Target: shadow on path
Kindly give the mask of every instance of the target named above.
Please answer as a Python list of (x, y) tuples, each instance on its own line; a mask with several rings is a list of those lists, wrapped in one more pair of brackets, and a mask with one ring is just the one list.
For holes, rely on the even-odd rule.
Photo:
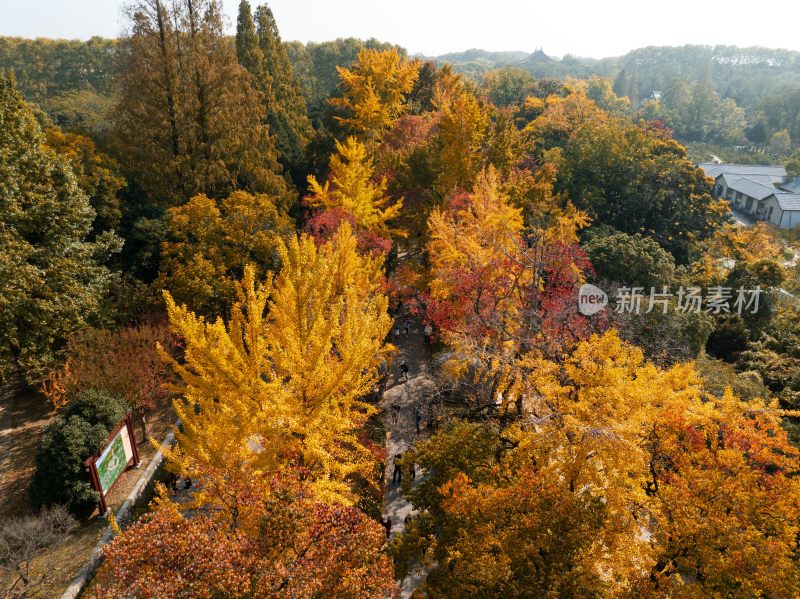
[(35, 458), (42, 429), (52, 417), (50, 403), (42, 396), (33, 392), (27, 392), (12, 397), (0, 403), (0, 518), (26, 513), (29, 509), (28, 493), (30, 482), (35, 470)]

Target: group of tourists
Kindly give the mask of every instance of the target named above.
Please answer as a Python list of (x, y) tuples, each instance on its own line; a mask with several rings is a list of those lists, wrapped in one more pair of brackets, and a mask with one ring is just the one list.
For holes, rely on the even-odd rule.
[[(393, 460), (392, 484), (401, 485), (404, 472), (402, 453), (396, 453)], [(401, 335), (410, 336), (411, 322), (407, 316), (403, 321), (402, 326), (396, 325), (393, 331), (394, 340), (399, 341)], [(423, 408), (416, 402), (412, 408), (415, 430), (419, 435), (423, 416)], [(397, 382), (405, 382), (409, 380), (410, 368), (405, 359), (401, 359), (398, 370)], [(401, 406), (395, 402), (390, 405), (390, 416), (392, 424), (397, 425), (400, 416)], [(382, 524), (386, 532), (387, 539), (391, 535), (392, 521), (391, 516), (387, 515), (382, 518)], [(405, 464), (406, 475), (413, 481), (416, 476), (416, 463)], [(430, 346), (433, 332), (431, 325), (427, 323), (424, 328), (425, 345)], [(381, 395), (385, 390), (385, 383), (380, 387)], [(428, 427), (433, 426), (429, 416)], [(398, 315), (402, 306), (398, 306), (397, 313)], [(410, 515), (404, 520), (408, 523)]]

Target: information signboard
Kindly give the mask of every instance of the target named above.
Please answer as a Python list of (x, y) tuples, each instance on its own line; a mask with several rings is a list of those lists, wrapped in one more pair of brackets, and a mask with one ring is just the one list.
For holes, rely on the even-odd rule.
[(133, 453), (128, 432), (127, 427), (123, 427), (114, 437), (111, 443), (101, 454), (95, 463), (97, 470), (101, 488), (103, 493), (106, 494), (133, 457)]
[(106, 445), (100, 453), (86, 460), (94, 488), (100, 493), (99, 501), (101, 514), (107, 511), (105, 497), (125, 470), (130, 465), (138, 466), (139, 458), (130, 415), (128, 415), (116, 428), (111, 434)]

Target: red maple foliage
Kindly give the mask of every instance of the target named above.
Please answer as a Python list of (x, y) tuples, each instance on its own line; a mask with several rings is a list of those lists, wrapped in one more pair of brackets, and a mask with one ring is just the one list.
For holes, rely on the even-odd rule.
[(318, 245), (322, 244), (331, 239), (342, 223), (347, 222), (356, 233), (358, 248), (363, 251), (385, 256), (391, 249), (392, 244), (391, 240), (380, 236), (373, 232), (357, 229), (356, 220), (352, 214), (341, 208), (332, 208), (317, 212), (308, 220), (305, 228), (308, 233), (314, 237)]
[(258, 597), (273, 598), (350, 597), (354, 598), (393, 596), (396, 592), (391, 560), (383, 551), (385, 532), (381, 526), (353, 507), (319, 502), (314, 497), (298, 470), (270, 477), (252, 478), (245, 487), (229, 489), (238, 495), (234, 520), (230, 511), (205, 508), (182, 513), (177, 503), (162, 503), (115, 539), (104, 551), (104, 565), (99, 569), (93, 597)]

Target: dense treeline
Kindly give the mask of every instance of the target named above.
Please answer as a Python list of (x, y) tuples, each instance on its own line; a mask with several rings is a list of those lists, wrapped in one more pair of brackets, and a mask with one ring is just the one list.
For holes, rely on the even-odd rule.
[(438, 62), (454, 64), (457, 71), (478, 74), (484, 71), (511, 66), (522, 68), (536, 77), (587, 78), (592, 75), (615, 79), (615, 92), (637, 100), (645, 97), (655, 90), (662, 90), (674, 79), (710, 85), (723, 98), (731, 98), (739, 105), (749, 109), (756, 106), (767, 97), (780, 95), (800, 86), (800, 54), (794, 51), (754, 47), (685, 45), (678, 47), (663, 47), (653, 46), (634, 50), (622, 56), (597, 60), (568, 55), (559, 60), (544, 58), (539, 53), (527, 56), (512, 52), (493, 53), (476, 50), (430, 58)]
[[(116, 77), (119, 66), (118, 54), (121, 47), (120, 41), (96, 37), (88, 41), (39, 39), (33, 40), (20, 38), (0, 37), (0, 71), (14, 70), (20, 90), (27, 101), (39, 104), (57, 124), (72, 129), (93, 127), (97, 129), (105, 124), (115, 91)], [(283, 42), (286, 56), (290, 59), (293, 71), (299, 82), (311, 116), (315, 118), (325, 109), (324, 101), (335, 92), (339, 82), (336, 67), (350, 65), (362, 48), (383, 49), (395, 47), (404, 54), (404, 49), (372, 39), (365, 41), (354, 38), (342, 38), (335, 41), (303, 44), (293, 41)], [(272, 19), (271, 15), (263, 14), (261, 19)], [(273, 44), (274, 54), (282, 53)], [(258, 44), (265, 43), (263, 38), (258, 38)]]
[(684, 46), (680, 47), (653, 47), (637, 49), (620, 58), (617, 92), (643, 97), (653, 90), (661, 90), (675, 78), (711, 85), (721, 97), (733, 99), (737, 104), (749, 109), (757, 106), (766, 97), (779, 95), (800, 85), (800, 53), (786, 50), (762, 48), (741, 48), (734, 46)]
[[(774, 154), (785, 156), (800, 142), (800, 59), (796, 52), (761, 48), (740, 48), (732, 46), (643, 47), (618, 58), (596, 60), (565, 56), (561, 61), (511, 52), (492, 53), (475, 50), (432, 58), (437, 64), (454, 63), (456, 71), (480, 80), (496, 69), (521, 71), (541, 80), (600, 77), (612, 79), (615, 93), (629, 98), (634, 109), (655, 90), (661, 92), (661, 99), (644, 107), (644, 117), (664, 120), (684, 142), (711, 142), (726, 146), (749, 143), (774, 150)], [(88, 42), (2, 38), (0, 42), (0, 68), (14, 68), (26, 99), (39, 103), (58, 125), (81, 132), (101, 130), (107, 122), (117, 65), (118, 41), (94, 38)], [(264, 31), (272, 27), (275, 43), (260, 50), (274, 67), (290, 60), (312, 122), (319, 127), (328, 109), (325, 100), (336, 92), (339, 81), (336, 68), (352, 63), (361, 48), (386, 49), (393, 46), (373, 40), (363, 41), (351, 38), (319, 43), (281, 42), (274, 28), (271, 13), (254, 16), (263, 21)], [(303, 124), (276, 123), (274, 111), (269, 121), (279, 137), (282, 160), (297, 181), (301, 181), (302, 166), (292, 166), (300, 154), (286, 146), (287, 127), (302, 137), (309, 133)], [(744, 161), (769, 161), (769, 157), (745, 156)], [(285, 96), (287, 87), (277, 84), (275, 93)], [(265, 37), (257, 37), (259, 45), (266, 45)], [(284, 107), (299, 104), (284, 101)]]
[(102, 96), (112, 95), (116, 70), (116, 53), (118, 41), (95, 37), (85, 42), (76, 40), (29, 39), (6, 37), (0, 37), (0, 70), (6, 71), (14, 69), (20, 89), (28, 101), (43, 103), (74, 92), (89, 91)]
[[(673, 129), (677, 137), (685, 142), (712, 142), (724, 146), (747, 144), (769, 147), (778, 158), (784, 158), (800, 141), (798, 125), (800, 78), (800, 54), (787, 50), (725, 46), (642, 47), (621, 57), (596, 60), (566, 56), (561, 60), (554, 60), (538, 52), (522, 59), (514, 53), (491, 53), (473, 51), (436, 57), (434, 61), (453, 62), (457, 71), (467, 73), (478, 79), (495, 78), (494, 71), (519, 79), (527, 75), (541, 79), (570, 77), (585, 79), (595, 76), (612, 80), (614, 92), (629, 99), (633, 108), (641, 106), (644, 118), (662, 120)], [(741, 160), (769, 162), (770, 156), (745, 156)], [(659, 101), (651, 102), (653, 92), (661, 92)], [(789, 149), (785, 147), (784, 139), (788, 139)]]
[[(342, 40), (305, 46), (283, 42), (270, 8), (240, 1), (235, 38), (224, 34), (219, 0), (130, 0), (126, 10), (128, 28), (116, 46), (112, 101), (101, 129), (62, 130), (28, 102), (14, 74), (0, 74), (0, 343), (1, 377), (20, 376), (43, 391), (60, 412), (40, 446), (37, 503), (66, 502), (77, 512), (95, 499), (80, 466), (125, 411), (133, 411), (146, 437), (149, 411), (170, 401), (181, 422), (167, 467), (189, 490), (158, 486), (150, 511), (111, 542), (91, 593), (96, 596), (383, 597), (397, 592), (395, 577), (422, 568), (422, 591), (434, 596), (794, 596), (800, 593), (798, 449), (795, 412), (800, 405), (800, 317), (782, 289), (800, 289), (794, 250), (766, 226), (738, 228), (675, 136), (733, 143), (751, 126), (734, 101), (691, 74), (664, 86), (662, 100), (642, 105), (615, 89), (610, 77), (536, 78), (521, 67), (492, 71), (476, 80), (375, 41)], [(389, 542), (379, 523), (386, 459), (378, 396), (396, 348), (387, 340), (399, 305), (430, 327), (432, 391), (417, 408), (428, 410), (430, 431), (395, 466), (421, 469), (419, 484), (402, 484), (416, 511)], [(612, 305), (591, 317), (580, 312), (575, 298), (588, 281), (610, 292)], [(709, 300), (692, 311), (676, 289), (731, 291), (727, 310)], [(736, 292), (759, 289), (757, 309), (735, 310)], [(636, 287), (641, 294), (636, 312), (621, 299)], [(792, 112), (776, 108), (779, 127)], [(539, 56), (536, 64), (566, 66)]]

